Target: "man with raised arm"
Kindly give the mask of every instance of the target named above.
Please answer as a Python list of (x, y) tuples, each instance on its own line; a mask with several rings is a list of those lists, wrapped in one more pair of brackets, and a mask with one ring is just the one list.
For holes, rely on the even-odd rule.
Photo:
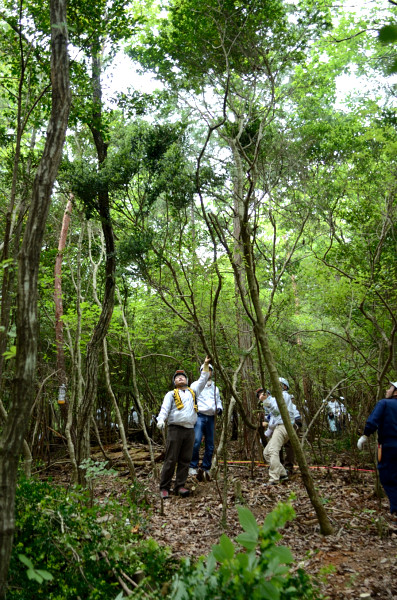
[(206, 357), (199, 379), (188, 386), (188, 378), (185, 370), (178, 370), (174, 373), (173, 380), (174, 389), (170, 391), (165, 395), (157, 420), (157, 428), (164, 429), (166, 419), (168, 423), (168, 431), (166, 443), (165, 457), (160, 479), (160, 496), (164, 499), (169, 497), (173, 475), (177, 466), (174, 487), (174, 493), (183, 497), (189, 496), (190, 492), (185, 486), (193, 450), (195, 436), (194, 429), (197, 419), (197, 403), (196, 398), (200, 395), (208, 380), (210, 358)]

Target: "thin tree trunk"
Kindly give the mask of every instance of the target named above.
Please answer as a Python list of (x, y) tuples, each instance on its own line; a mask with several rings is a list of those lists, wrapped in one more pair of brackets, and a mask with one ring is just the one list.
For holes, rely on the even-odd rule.
[[(98, 193), (98, 210), (104, 238), (106, 251), (105, 280), (105, 285), (102, 310), (90, 341), (87, 346), (86, 365), (86, 385), (82, 401), (78, 411), (77, 426), (77, 460), (79, 465), (82, 460), (90, 458), (90, 422), (97, 391), (98, 369), (99, 354), (102, 349), (103, 341), (106, 336), (114, 308), (115, 280), (115, 269), (116, 265), (114, 237), (110, 212), (109, 191), (105, 185)], [(92, 63), (92, 83), (94, 111), (92, 117), (92, 121), (89, 125), (93, 136), (97, 152), (99, 168), (103, 166), (106, 159), (108, 145), (105, 141), (99, 128), (102, 120), (102, 105), (100, 76), (101, 72), (100, 54), (93, 50)], [(80, 469), (79, 476), (81, 483), (86, 484), (84, 474)]]
[(62, 417), (65, 425), (67, 418), (67, 404), (66, 397), (67, 379), (65, 365), (64, 347), (63, 326), (62, 275), (62, 266), (63, 252), (65, 248), (68, 230), (70, 222), (70, 217), (72, 209), (72, 197), (69, 197), (66, 207), (63, 218), (54, 270), (54, 292), (55, 314), (55, 335), (59, 388), (58, 401)]
[(76, 317), (77, 315), (75, 339), (73, 344), (69, 328), (66, 329), (68, 337), (72, 367), (71, 388), (67, 409), (67, 420), (65, 430), (69, 454), (73, 469), (73, 475), (74, 483), (78, 482), (78, 469), (75, 450), (76, 434), (73, 428), (74, 422), (74, 415), (81, 403), (83, 395), (83, 386), (84, 384), (82, 372), (81, 343), (81, 337), (82, 315), (81, 304), (84, 299), (81, 293), (81, 256), (82, 244), (85, 227), (85, 222), (81, 222), (80, 227), (80, 231), (77, 249), (76, 265), (76, 278), (71, 268), (71, 276), (76, 293)]
[(135, 401), (137, 405), (145, 438), (148, 444), (152, 468), (155, 476), (157, 477), (158, 473), (158, 469), (155, 460), (153, 449), (152, 442), (148, 434), (144, 417), (144, 412), (142, 403), (141, 403), (139, 390), (137, 385), (136, 374), (136, 366), (135, 355), (133, 351), (127, 322), (119, 291), (117, 290), (119, 305), (121, 310), (124, 327), (126, 334), (129, 353), (131, 360), (132, 374), (134, 393)]
[(131, 479), (134, 480), (136, 476), (134, 464), (128, 449), (127, 438), (126, 438), (124, 426), (120, 410), (115, 396), (111, 385), (109, 368), (109, 364), (106, 337), (103, 342), (104, 367), (106, 384), (108, 392), (111, 397), (116, 415), (116, 421), (119, 427), (119, 431), (122, 442), (123, 455), (126, 461), (127, 466), (130, 472)]
[(245, 269), (250, 295), (254, 309), (256, 318), (255, 329), (268, 371), (282, 419), (292, 445), (308, 495), (316, 513), (319, 523), (321, 532), (325, 535), (329, 535), (333, 533), (333, 529), (317, 491), (310, 473), (305, 456), (296, 433), (290, 420), (288, 411), (284, 401), (279, 383), (279, 378), (275, 362), (268, 341), (264, 316), (261, 305), (259, 295), (259, 288), (255, 273), (255, 268), (253, 259), (252, 244), (249, 232), (246, 224), (242, 223), (241, 230), (241, 236), (244, 247)]
[(15, 525), (14, 512), (18, 462), (30, 416), (30, 411), (34, 396), (34, 383), (37, 354), (37, 293), (38, 273), (42, 243), (53, 186), (61, 160), (70, 107), (69, 60), (67, 49), (66, 4), (65, 0), (51, 0), (50, 5), (51, 31), (51, 61), (52, 107), (43, 154), (34, 180), (31, 204), (18, 263), (17, 330), (16, 371), (12, 386), (11, 407), (0, 441), (0, 598), (6, 598), (6, 583)]
[[(242, 161), (234, 141), (230, 139), (230, 144), (234, 160), (233, 187), (234, 218), (233, 223), (234, 250), (233, 259), (239, 272), (240, 287), (235, 279), (236, 305), (237, 339), (240, 352), (246, 352), (252, 345), (252, 335), (241, 304), (238, 300), (240, 294), (244, 294), (247, 299), (248, 294), (241, 276), (244, 270), (243, 263), (243, 250), (240, 237), (240, 225), (244, 208), (243, 205), (244, 191), (243, 186), (244, 177)], [(248, 356), (241, 369), (240, 375), (242, 404), (249, 420), (252, 422), (253, 418), (253, 412), (256, 407), (252, 407), (252, 391), (254, 384), (252, 377), (254, 370), (252, 357)], [(246, 458), (249, 458), (255, 437), (257, 434), (243, 424), (243, 440)]]
[[(116, 421), (119, 427), (119, 431), (122, 443), (123, 454), (130, 472), (131, 478), (134, 480), (136, 476), (134, 465), (128, 450), (128, 445), (121, 413), (115, 396), (112, 388), (110, 376), (109, 363), (106, 336), (103, 341), (103, 347), (104, 369), (106, 385), (109, 394), (111, 398), (116, 415)], [(93, 292), (94, 300), (99, 308), (102, 308), (97, 292), (97, 271), (103, 256), (105, 255), (105, 250), (102, 237), (101, 244), (102, 249), (99, 261), (96, 263), (92, 259), (91, 248), (89, 253), (91, 264), (93, 268)]]

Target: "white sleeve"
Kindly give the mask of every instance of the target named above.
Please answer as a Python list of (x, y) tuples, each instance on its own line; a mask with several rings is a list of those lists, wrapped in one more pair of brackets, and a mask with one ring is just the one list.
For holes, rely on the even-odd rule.
[(268, 408), (269, 411), (272, 416), (279, 415), (280, 413), (276, 398), (272, 396), (270, 399), (270, 402)]
[(218, 387), (216, 387), (215, 395), (216, 399), (216, 404), (217, 408), (221, 408), (223, 411), (222, 399), (221, 401), (220, 393)]
[(198, 398), (204, 389), (209, 377), (209, 370), (208, 372), (202, 371), (200, 377), (197, 381), (193, 382), (190, 387), (193, 389), (196, 395), (196, 398)]
[(158, 416), (157, 419), (166, 420), (169, 414), (172, 407), (173, 399), (173, 391), (169, 391), (165, 396)]

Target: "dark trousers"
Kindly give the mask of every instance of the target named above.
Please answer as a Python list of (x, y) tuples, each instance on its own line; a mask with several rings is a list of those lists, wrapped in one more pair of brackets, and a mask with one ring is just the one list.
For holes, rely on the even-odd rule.
[(195, 437), (192, 459), (190, 465), (193, 468), (197, 468), (199, 460), (199, 452), (203, 436), (205, 440), (205, 449), (202, 463), (202, 467), (205, 471), (209, 471), (211, 468), (212, 458), (214, 450), (215, 415), (205, 415), (198, 412), (198, 418), (194, 429)]
[[(295, 462), (295, 455), (290, 440), (288, 440), (288, 442), (281, 448), (280, 453), (280, 461), (286, 469), (293, 469)], [(284, 450), (285, 452), (285, 459), (284, 456)]]
[(176, 464), (177, 465), (174, 489), (176, 493), (180, 487), (185, 485), (188, 473), (190, 462), (192, 455), (195, 436), (194, 435), (194, 429), (171, 424), (168, 428), (168, 432), (166, 444), (165, 457), (160, 479), (160, 489), (170, 490)]
[(387, 495), (390, 502), (390, 513), (397, 513), (397, 447), (386, 444), (383, 444), (382, 451), (382, 456), (381, 460), (378, 464), (379, 475), (381, 483)]

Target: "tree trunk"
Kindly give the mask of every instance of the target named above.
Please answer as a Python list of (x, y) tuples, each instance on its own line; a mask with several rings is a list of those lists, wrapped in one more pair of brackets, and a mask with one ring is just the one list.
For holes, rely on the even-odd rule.
[[(78, 412), (77, 423), (77, 450), (76, 454), (78, 465), (82, 460), (90, 458), (90, 425), (94, 402), (96, 398), (98, 371), (98, 359), (112, 316), (114, 306), (115, 284), (115, 269), (116, 265), (114, 237), (110, 212), (109, 193), (106, 185), (98, 192), (98, 210), (104, 238), (106, 251), (105, 282), (105, 287), (101, 313), (91, 339), (87, 346), (86, 367), (86, 385), (83, 398)], [(92, 72), (93, 110), (92, 120), (89, 125), (93, 136), (97, 152), (99, 168), (103, 166), (107, 156), (108, 145), (105, 141), (101, 131), (102, 119), (102, 104), (100, 76), (101, 72), (101, 63), (99, 53), (94, 48), (92, 58)], [(81, 483), (85, 483), (84, 474), (80, 468), (79, 473)], [(93, 47), (100, 48), (98, 42)]]
[(58, 251), (55, 263), (54, 274), (54, 292), (55, 314), (55, 335), (57, 358), (57, 364), (59, 387), (58, 401), (64, 425), (67, 419), (67, 406), (66, 397), (67, 379), (65, 365), (64, 347), (63, 326), (62, 275), (62, 264), (63, 252), (65, 248), (67, 235), (70, 222), (70, 217), (72, 209), (72, 198), (69, 198), (64, 214), (58, 246)]
[(120, 294), (118, 291), (118, 300), (121, 311), (123, 323), (127, 339), (129, 354), (131, 361), (132, 373), (133, 387), (136, 406), (137, 406), (139, 410), (140, 422), (148, 445), (152, 468), (156, 478), (158, 469), (155, 460), (152, 442), (147, 431), (144, 415), (144, 409), (140, 399), (140, 395), (137, 383), (135, 354), (133, 350), (127, 321)]
[(76, 294), (76, 328), (74, 342), (72, 339), (69, 328), (66, 328), (69, 346), (71, 361), (71, 371), (69, 379), (70, 395), (69, 393), (67, 408), (67, 420), (65, 428), (65, 436), (67, 440), (68, 449), (73, 469), (73, 481), (77, 484), (79, 471), (76, 459), (76, 435), (74, 417), (82, 401), (84, 384), (82, 372), (81, 340), (82, 322), (82, 311), (81, 306), (84, 299), (82, 296), (81, 277), (81, 261), (82, 247), (86, 222), (81, 219), (79, 237), (77, 246), (76, 265), (76, 275), (71, 270), (71, 275)]
[(65, 0), (51, 0), (50, 7), (51, 29), (51, 59), (52, 109), (48, 126), (45, 146), (33, 185), (31, 204), (18, 263), (17, 328), (16, 371), (12, 386), (11, 407), (0, 441), (0, 598), (4, 598), (6, 593), (6, 581), (11, 553), (15, 522), (14, 515), (18, 460), (22, 449), (24, 436), (28, 425), (31, 407), (34, 397), (34, 382), (37, 353), (37, 288), (39, 264), (43, 238), (53, 185), (59, 168), (68, 120), (70, 107), (69, 60), (67, 49), (66, 4)]
[(244, 262), (250, 296), (254, 309), (256, 317), (255, 330), (266, 365), (269, 373), (272, 386), (283, 421), (293, 448), (308, 495), (316, 513), (319, 522), (321, 533), (325, 535), (329, 535), (333, 533), (333, 529), (316, 490), (303, 451), (296, 433), (290, 420), (288, 411), (284, 401), (279, 382), (279, 378), (273, 355), (270, 348), (267, 337), (265, 320), (260, 301), (259, 294), (259, 286), (256, 278), (253, 257), (252, 243), (247, 224), (243, 222), (241, 224), (241, 236), (244, 248)]
[(128, 445), (123, 422), (120, 410), (111, 385), (107, 344), (106, 338), (104, 338), (103, 345), (104, 367), (106, 384), (108, 392), (112, 400), (114, 411), (115, 409), (116, 421), (117, 425), (118, 423), (120, 437), (122, 442), (122, 450), (132, 481), (134, 481), (136, 477), (135, 467), (128, 449)]
[[(244, 191), (243, 187), (244, 175), (242, 161), (234, 141), (230, 140), (230, 144), (232, 151), (234, 162), (233, 185), (233, 201), (234, 213), (233, 226), (234, 248), (233, 258), (240, 275), (240, 289), (237, 281), (235, 281), (236, 303), (237, 340), (240, 353), (246, 353), (252, 345), (252, 334), (240, 302), (238, 302), (239, 295), (242, 294), (247, 298), (248, 294), (245, 288), (244, 282), (241, 276), (244, 270), (243, 263), (243, 250), (240, 237), (241, 233), (241, 221), (244, 208), (243, 203)], [(254, 411), (256, 407), (252, 405), (252, 390), (254, 386), (254, 382), (252, 378), (254, 371), (253, 361), (251, 355), (248, 355), (242, 367), (240, 375), (242, 404), (249, 420), (252, 422)], [(251, 430), (243, 424), (243, 437), (245, 456), (249, 459), (253, 446), (253, 442), (256, 436), (256, 431)]]

